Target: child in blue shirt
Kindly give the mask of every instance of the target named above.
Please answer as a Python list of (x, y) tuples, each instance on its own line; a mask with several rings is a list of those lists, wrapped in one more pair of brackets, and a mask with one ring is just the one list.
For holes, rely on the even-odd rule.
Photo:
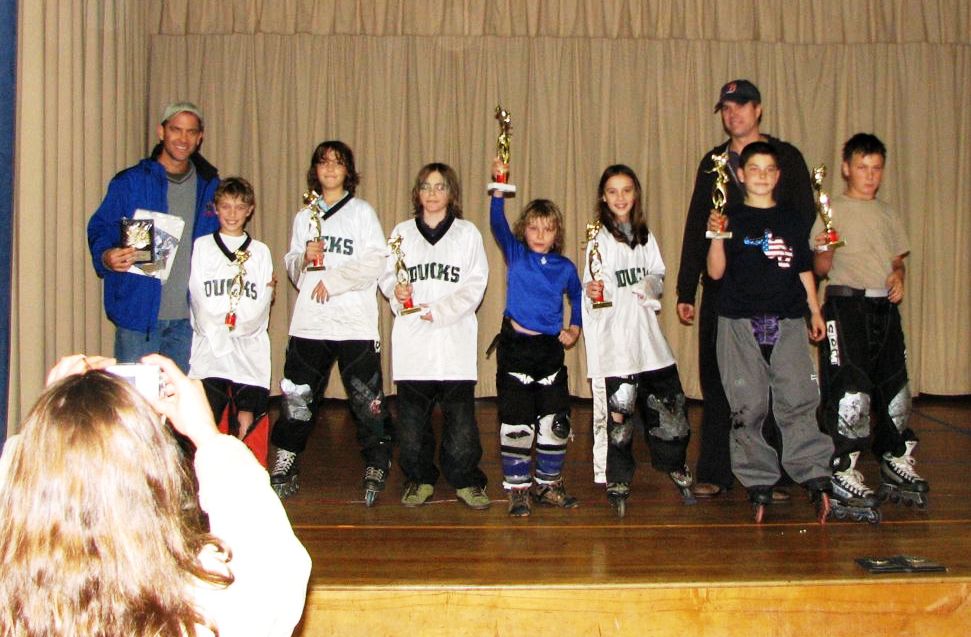
[[(563, 217), (557, 206), (549, 200), (537, 199), (529, 202), (511, 230), (505, 216), (503, 193), (496, 191), (491, 202), (490, 225), (507, 263), (507, 298), (502, 327), (498, 340), (497, 385), (499, 405), (501, 454), (505, 488), (509, 494), (509, 514), (516, 518), (530, 515), (530, 494), (535, 502), (565, 508), (576, 508), (577, 500), (565, 492), (561, 473), (571, 429), (567, 370), (564, 364), (564, 350), (574, 345), (579, 338), (581, 321), (581, 286), (575, 265), (561, 254), (563, 242)], [(571, 312), (569, 327), (563, 328), (563, 293), (570, 297)], [(535, 476), (532, 467), (532, 448), (535, 439), (537, 448)], [(507, 168), (497, 159), (493, 167), (495, 174)]]

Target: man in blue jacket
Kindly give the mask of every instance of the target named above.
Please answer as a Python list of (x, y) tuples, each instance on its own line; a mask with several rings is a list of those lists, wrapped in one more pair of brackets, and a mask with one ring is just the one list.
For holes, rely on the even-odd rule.
[[(191, 102), (176, 102), (166, 107), (157, 131), (159, 141), (149, 157), (118, 173), (110, 182), (104, 199), (89, 221), (87, 232), (89, 247), (96, 272), (104, 281), (104, 302), (107, 316), (116, 326), (114, 353), (119, 362), (137, 362), (143, 355), (159, 352), (173, 359), (185, 372), (188, 368), (192, 334), (187, 293), (191, 247), (195, 238), (216, 231), (219, 226), (212, 204), (214, 192), (219, 183), (218, 171), (198, 153), (204, 134), (204, 121), (201, 111)], [(177, 215), (186, 223), (165, 284), (156, 277), (129, 272), (135, 261), (135, 247), (121, 247), (121, 218), (133, 218), (137, 209)]]

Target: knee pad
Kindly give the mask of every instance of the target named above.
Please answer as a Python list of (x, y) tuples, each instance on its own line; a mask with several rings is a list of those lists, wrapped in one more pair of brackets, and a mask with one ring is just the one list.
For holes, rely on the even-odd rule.
[(367, 384), (359, 378), (351, 378), (349, 385), (349, 400), (353, 411), (364, 421), (374, 421), (380, 419), (383, 414), (383, 403), (384, 395), (379, 382), (380, 376), (376, 372)]
[(548, 445), (561, 446), (565, 447), (569, 438), (571, 429), (569, 412), (560, 412), (555, 414), (547, 414), (539, 418), (539, 423), (537, 436), (540, 444)]
[(689, 435), (689, 424), (686, 417), (685, 408), (685, 396), (679, 393), (665, 400), (652, 394), (648, 396), (647, 404), (649, 408), (658, 413), (658, 426), (649, 432), (652, 437), (667, 441), (682, 439)]
[(525, 451), (525, 455), (529, 455), (535, 435), (535, 429), (533, 425), (529, 424), (514, 425), (514, 424), (501, 423), (500, 428), (500, 442), (503, 449), (515, 450), (517, 452)]
[(866, 438), (870, 432), (870, 396), (863, 392), (847, 392), (840, 398), (838, 410), (838, 434), (844, 438), (855, 439)]
[(635, 406), (636, 396), (636, 385), (630, 382), (622, 381), (612, 393), (608, 395), (608, 404), (610, 411), (622, 414), (626, 417), (633, 415)]
[(551, 427), (552, 434), (558, 438), (565, 439), (569, 437), (571, 433), (571, 420), (569, 414), (566, 412), (562, 412), (554, 415)]
[(911, 411), (912, 399), (909, 384), (905, 384), (892, 399), (888, 406), (888, 415), (895, 427), (900, 432), (904, 432), (908, 427), (909, 419)]
[(281, 380), (280, 386), (283, 396), (283, 416), (287, 419), (307, 422), (312, 419), (313, 392), (308, 384), (296, 385), (288, 379), (285, 378)]
[(633, 419), (629, 416), (625, 416), (621, 422), (617, 422), (611, 419), (608, 424), (608, 434), (611, 444), (616, 447), (621, 446), (625, 446), (631, 440), (633, 433)]

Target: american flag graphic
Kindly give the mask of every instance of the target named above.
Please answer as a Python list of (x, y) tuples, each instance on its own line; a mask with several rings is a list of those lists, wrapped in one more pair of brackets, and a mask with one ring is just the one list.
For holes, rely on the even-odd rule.
[(767, 258), (776, 260), (779, 268), (790, 268), (793, 255), (792, 249), (786, 244), (784, 239), (774, 237), (771, 231), (766, 229), (762, 237), (748, 238), (744, 238), (744, 245), (758, 246), (763, 252)]

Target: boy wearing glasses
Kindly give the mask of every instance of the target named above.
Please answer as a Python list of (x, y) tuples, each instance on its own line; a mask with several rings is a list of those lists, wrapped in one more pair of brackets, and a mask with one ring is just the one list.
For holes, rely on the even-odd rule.
[(303, 451), (315, 421), (319, 400), (326, 387), (335, 361), (338, 365), (366, 465), (364, 483), (366, 505), (371, 506), (384, 486), (391, 459), (391, 426), (382, 388), (376, 292), (377, 278), (383, 270), (387, 253), (383, 232), (374, 209), (368, 203), (354, 196), (359, 179), (351, 149), (341, 141), (324, 141), (314, 150), (307, 175), (308, 205), (298, 212), (293, 223), (290, 249), (284, 257), (286, 271), (299, 292), (292, 315), (281, 389), (284, 409), (272, 432), (272, 442), (276, 449), (270, 471), (273, 488), (282, 499), (297, 490), (297, 455)]
[[(765, 505), (771, 502), (772, 487), (781, 477), (780, 464), (795, 481), (809, 490), (817, 504), (820, 522), (829, 514), (830, 463), (833, 447), (831, 439), (819, 431), (816, 421), (819, 392), (805, 337), (805, 315), (810, 317), (809, 336), (814, 342), (823, 339), (824, 326), (817, 297), (805, 224), (773, 199), (780, 176), (778, 153), (771, 144), (761, 141), (748, 144), (741, 153), (737, 176), (745, 191), (744, 204), (729, 208), (727, 228), (733, 233), (730, 239), (712, 239), (707, 258), (708, 275), (714, 280), (722, 280), (718, 311), (717, 361), (733, 418), (730, 445), (733, 474), (746, 489), (755, 508), (756, 522), (761, 522)], [(762, 427), (771, 402), (774, 415), (782, 436), (782, 458), (763, 438)], [(725, 218), (712, 210), (707, 227), (717, 231)]]
[(474, 224), (462, 218), (460, 183), (454, 170), (444, 163), (431, 163), (420, 169), (411, 192), (413, 218), (398, 224), (391, 233), (392, 245), (398, 244), (401, 255), (391, 254), (380, 282), (381, 291), (389, 298), (395, 317), (392, 335), (392, 371), (397, 388), (399, 464), (406, 479), (401, 500), (406, 507), (422, 506), (432, 496), (440, 471), (435, 464), (436, 444), (431, 417), (437, 403), (444, 419), (438, 456), (442, 473), (460, 501), (473, 509), (487, 509), (491, 503), (485, 492), (487, 480), (479, 465), (482, 454), (479, 431), (474, 414), (474, 393), (477, 376), (477, 308), (482, 300), (488, 277), (488, 265), (481, 235)]

